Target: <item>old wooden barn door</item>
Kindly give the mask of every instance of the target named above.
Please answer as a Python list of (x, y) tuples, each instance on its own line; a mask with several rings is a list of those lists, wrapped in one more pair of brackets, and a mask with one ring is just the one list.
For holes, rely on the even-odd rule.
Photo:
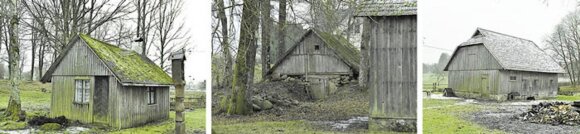
[(486, 97), (488, 97), (489, 93), (489, 81), (488, 76), (487, 74), (483, 74), (481, 78), (481, 96)]
[(93, 102), (94, 102), (93, 112), (93, 116), (94, 122), (108, 123), (107, 122), (108, 105), (109, 85), (109, 77), (107, 76), (96, 76), (95, 79), (95, 83), (94, 98)]

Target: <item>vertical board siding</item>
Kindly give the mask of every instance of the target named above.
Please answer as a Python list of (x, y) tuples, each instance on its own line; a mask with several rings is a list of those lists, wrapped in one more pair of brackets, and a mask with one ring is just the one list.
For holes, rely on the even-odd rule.
[(120, 102), (119, 107), (121, 113), (119, 113), (120, 119), (119, 127), (124, 128), (130, 127), (147, 123), (153, 121), (157, 121), (167, 119), (169, 118), (169, 103), (170, 99), (169, 96), (169, 87), (156, 87), (156, 104), (148, 105), (146, 100), (147, 94), (147, 87), (131, 87), (129, 86), (125, 87), (120, 85), (117, 87), (124, 88), (119, 91), (121, 97), (118, 98)]
[[(352, 74), (352, 71), (349, 66), (340, 59), (334, 51), (330, 48), (313, 32), (312, 32), (302, 41), (296, 47), (280, 64), (273, 72), (280, 75), (295, 75), (316, 74)], [(320, 50), (314, 50), (315, 45), (319, 45)]]
[[(51, 107), (50, 117), (64, 116), (68, 119), (77, 120), (83, 123), (90, 123), (93, 121), (92, 114), (92, 100), (87, 104), (74, 104), (75, 90), (75, 76), (54, 76), (53, 74), (52, 80), (53, 88), (52, 92)], [(91, 90), (94, 86), (93, 80), (91, 78)]]
[(101, 61), (84, 42), (80, 41), (72, 45), (74, 45), (69, 51), (55, 70), (54, 75), (71, 75), (69, 76), (76, 75), (113, 75), (106, 67)]
[(370, 33), (369, 47), (368, 51), (370, 55), (369, 60), (369, 80), (368, 82), (371, 95), (370, 108), (372, 118), (407, 119), (416, 119), (417, 79), (416, 69), (417, 63), (417, 28), (416, 16), (400, 16), (396, 17), (373, 17), (369, 18), (371, 31), (365, 31)]
[[(500, 78), (498, 70), (475, 70), (471, 71), (449, 71), (448, 76), (449, 74), (449, 80), (448, 87), (453, 89), (456, 94), (461, 97), (468, 98), (477, 98), (490, 99), (494, 99), (492, 95), (496, 95), (499, 91)], [(484, 81), (484, 76), (487, 81), (487, 85), (483, 85)]]
[[(520, 71), (501, 71), (501, 83), (499, 95), (506, 95), (512, 92), (517, 92), (523, 96), (531, 96), (543, 98), (544, 97), (556, 97), (558, 88), (557, 82), (558, 84), (558, 79), (557, 74), (551, 73), (528, 72)], [(529, 88), (524, 90), (524, 80), (527, 80)], [(509, 76), (515, 76), (517, 80), (509, 80)], [(537, 86), (533, 86), (533, 80), (538, 80)], [(549, 82), (552, 80), (552, 83)]]
[(480, 44), (481, 45), (474, 45), (462, 47), (459, 48), (456, 53), (452, 60), (451, 60), (449, 65), (448, 70), (481, 70), (500, 69), (502, 68), (499, 63), (491, 54), (484, 45)]

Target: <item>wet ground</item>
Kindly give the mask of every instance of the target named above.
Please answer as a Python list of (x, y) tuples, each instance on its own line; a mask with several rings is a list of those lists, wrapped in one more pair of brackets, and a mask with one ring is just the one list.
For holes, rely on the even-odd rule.
[(472, 113), (468, 115), (462, 115), (464, 119), (471, 121), (486, 127), (490, 129), (496, 129), (501, 130), (508, 133), (520, 133), (524, 134), (533, 133), (543, 134), (554, 133), (572, 133), (576, 134), (580, 133), (580, 126), (559, 125), (543, 124), (532, 123), (523, 121), (514, 117), (529, 110), (532, 105), (538, 104), (541, 102), (550, 101), (548, 100), (526, 101), (495, 102), (479, 101), (471, 99), (464, 99), (452, 97), (445, 97), (436, 94), (432, 94), (430, 98), (433, 99), (456, 99), (459, 101), (454, 105), (476, 105), (482, 108), (483, 110)]
[(320, 128), (322, 128), (326, 130), (335, 131), (349, 131), (361, 129), (367, 129), (368, 127), (368, 122), (369, 118), (367, 117), (351, 117), (353, 118), (347, 120), (327, 121), (313, 121), (312, 123), (319, 127)]
[[(5, 134), (3, 133), (12, 134), (24, 134), (37, 133), (44, 132), (35, 128), (26, 128), (28, 129), (18, 130), (12, 130), (8, 131), (6, 130), (0, 130), (0, 133)], [(76, 134), (78, 134), (82, 132), (87, 131), (90, 129), (88, 128), (76, 126), (70, 126), (63, 130), (58, 133)]]

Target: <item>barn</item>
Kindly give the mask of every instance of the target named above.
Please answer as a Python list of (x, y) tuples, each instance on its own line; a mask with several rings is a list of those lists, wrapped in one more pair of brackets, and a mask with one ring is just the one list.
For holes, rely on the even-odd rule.
[(360, 53), (357, 48), (350, 44), (348, 40), (339, 35), (324, 32), (314, 29), (310, 29), (292, 46), (277, 60), (268, 73), (272, 78), (289, 77), (300, 79), (307, 81), (315, 99), (325, 98), (328, 93), (332, 92), (341, 81), (349, 81), (357, 78), (360, 60)]
[(368, 55), (367, 64), (363, 64), (368, 71), (368, 90), (370, 94), (370, 111), (369, 130), (376, 130), (416, 131), (417, 101), (417, 0), (403, 0), (381, 1), (376, 1), (367, 1), (361, 4), (356, 16), (365, 18), (363, 25), (361, 51), (363, 55)]
[(467, 41), (460, 44), (455, 50), (444, 70), (448, 72), (448, 85), (458, 97), (500, 101), (514, 99), (532, 99), (554, 97), (557, 95), (558, 84), (558, 74), (565, 72), (554, 60), (533, 42), (529, 40), (481, 28), (477, 28), (474, 34)]
[(68, 119), (73, 120), (77, 120), (83, 123), (94, 123), (105, 124), (115, 128), (125, 128), (137, 126), (150, 122), (168, 119), (169, 115), (169, 86), (173, 84), (173, 80), (161, 68), (157, 66), (148, 58), (130, 50), (125, 50), (113, 45), (98, 40), (83, 34), (79, 34), (73, 40), (59, 56), (41, 79), (42, 82), (51, 82), (52, 86), (52, 93), (50, 111), (50, 117), (64, 116)]

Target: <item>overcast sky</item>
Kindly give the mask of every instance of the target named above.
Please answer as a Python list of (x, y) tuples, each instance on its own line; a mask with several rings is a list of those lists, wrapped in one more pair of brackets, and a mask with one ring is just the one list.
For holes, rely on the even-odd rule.
[(182, 14), (184, 16), (185, 28), (189, 28), (192, 39), (190, 45), (194, 46), (194, 51), (186, 56), (185, 71), (186, 79), (195, 78), (197, 81), (208, 80), (208, 85), (211, 74), (211, 43), (210, 45), (211, 37), (211, 21), (210, 19), (211, 5), (209, 0), (184, 0), (184, 4)]
[(541, 47), (545, 46), (542, 41), (546, 36), (552, 32), (554, 28), (561, 20), (566, 15), (577, 7), (576, 0), (477, 0), (423, 0), (418, 3), (419, 43), (422, 50), (422, 63), (433, 63), (437, 62), (439, 57), (442, 52), (452, 54), (453, 50), (461, 43), (469, 39), (476, 29), (478, 27), (494, 31), (532, 40)]

